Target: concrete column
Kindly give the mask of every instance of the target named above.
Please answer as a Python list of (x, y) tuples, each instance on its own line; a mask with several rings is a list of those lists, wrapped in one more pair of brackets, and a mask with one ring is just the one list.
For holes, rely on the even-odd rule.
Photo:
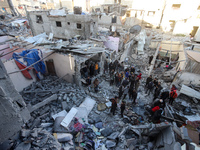
[(81, 67), (80, 69), (80, 64), (77, 60), (77, 58), (75, 58), (75, 83), (79, 86), (81, 86), (81, 76), (80, 71)]

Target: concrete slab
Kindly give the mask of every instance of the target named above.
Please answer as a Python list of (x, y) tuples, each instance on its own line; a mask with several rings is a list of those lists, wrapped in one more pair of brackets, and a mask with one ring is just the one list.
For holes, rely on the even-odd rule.
[(56, 117), (65, 117), (67, 114), (68, 113), (64, 110), (58, 113), (53, 115), (52, 117), (55, 121)]
[[(86, 108), (82, 107), (75, 107), (78, 111), (76, 115), (74, 116), (77, 117), (80, 123), (84, 124), (85, 123), (83, 122), (88, 123), (88, 112)], [(84, 118), (84, 122), (83, 120)]]
[(93, 108), (96, 102), (96, 101), (88, 97), (86, 97), (84, 101), (83, 101), (79, 107), (86, 107), (88, 114), (89, 116), (89, 114)]
[(73, 107), (68, 113), (65, 117), (61, 123), (62, 126), (68, 128), (68, 126), (76, 114), (77, 114), (78, 110), (77, 109)]

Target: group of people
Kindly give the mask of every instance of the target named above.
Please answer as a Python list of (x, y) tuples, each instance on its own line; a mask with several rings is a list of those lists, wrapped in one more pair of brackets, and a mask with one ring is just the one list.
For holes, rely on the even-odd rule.
[(94, 76), (95, 76), (100, 73), (100, 62), (94, 62), (96, 63), (92, 62), (90, 63), (88, 63), (80, 70), (82, 78), (86, 78), (86, 80), (89, 76), (90, 78)]
[[(159, 91), (158, 97), (157, 95), (156, 99), (154, 99), (152, 107), (150, 110), (150, 113), (152, 117), (152, 121), (155, 123), (160, 123), (161, 114), (163, 113), (163, 110), (165, 106), (167, 101), (169, 101), (169, 103), (171, 106), (177, 97), (178, 96), (176, 90), (177, 92), (177, 89), (175, 85), (173, 83), (171, 90), (169, 91), (163, 91), (161, 94)], [(156, 93), (156, 89), (155, 87), (155, 91)]]

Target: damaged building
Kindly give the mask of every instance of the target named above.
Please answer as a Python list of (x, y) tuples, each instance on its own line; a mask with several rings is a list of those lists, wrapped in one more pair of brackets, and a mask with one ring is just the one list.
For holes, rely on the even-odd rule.
[[(163, 33), (162, 29), (153, 29), (142, 25), (142, 21), (137, 16), (121, 17), (127, 15), (127, 11), (140, 14), (136, 7), (128, 9), (129, 5), (125, 5), (125, 1), (115, 1), (115, 4), (102, 4), (100, 10), (104, 10), (99, 14), (97, 7), (91, 12), (78, 14), (69, 12), (64, 8), (57, 10), (49, 10), (27, 11), (27, 17), (12, 17), (8, 14), (2, 12), (0, 35), (0, 94), (1, 119), (0, 126), (0, 149), (31, 150), (47, 149), (64, 150), (179, 150), (184, 149), (189, 150), (200, 149), (200, 110), (200, 82), (200, 72), (199, 68), (200, 56), (198, 45), (186, 37), (182, 37), (167, 33)], [(176, 92), (177, 96), (172, 98), (171, 92)], [(150, 16), (154, 12), (149, 12), (146, 16)], [(107, 15), (100, 15), (107, 12)]]

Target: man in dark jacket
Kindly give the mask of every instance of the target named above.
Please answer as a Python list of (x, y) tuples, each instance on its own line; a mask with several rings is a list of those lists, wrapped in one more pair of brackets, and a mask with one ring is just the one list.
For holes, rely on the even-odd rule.
[(122, 84), (125, 88), (129, 83), (128, 78), (124, 78), (126, 79), (122, 82)]
[(131, 73), (135, 73), (135, 69), (133, 65), (130, 70)]
[(110, 112), (114, 114), (112, 115), (115, 115), (115, 111), (117, 107), (117, 101), (118, 97), (114, 96), (116, 97), (109, 100), (112, 102), (111, 109), (111, 111)]
[(133, 73), (129, 80), (130, 82), (130, 87), (133, 88), (135, 87), (135, 75)]
[(165, 100), (169, 99), (169, 91), (165, 91), (161, 93), (160, 98), (161, 99), (163, 99), (163, 101), (167, 101)]
[(124, 88), (124, 86), (122, 84), (119, 89), (119, 98), (121, 98), (123, 94)]
[(123, 119), (123, 115), (125, 108), (125, 102), (123, 100), (120, 107), (121, 111), (121, 116)]
[(146, 86), (145, 84), (146, 89), (147, 87), (150, 81), (151, 83), (152, 79), (153, 81), (152, 76), (151, 74), (146, 80)]
[(159, 94), (160, 96), (160, 92), (162, 89), (162, 87), (160, 82), (159, 81), (155, 89), (154, 96), (154, 101), (157, 97), (158, 99)]
[(135, 89), (133, 89), (130, 94), (131, 98), (131, 100), (133, 100), (134, 105), (136, 102), (137, 97), (137, 93)]
[(151, 93), (154, 86), (153, 81), (150, 81), (147, 86), (146, 94), (150, 95), (148, 94), (150, 94), (150, 91)]

